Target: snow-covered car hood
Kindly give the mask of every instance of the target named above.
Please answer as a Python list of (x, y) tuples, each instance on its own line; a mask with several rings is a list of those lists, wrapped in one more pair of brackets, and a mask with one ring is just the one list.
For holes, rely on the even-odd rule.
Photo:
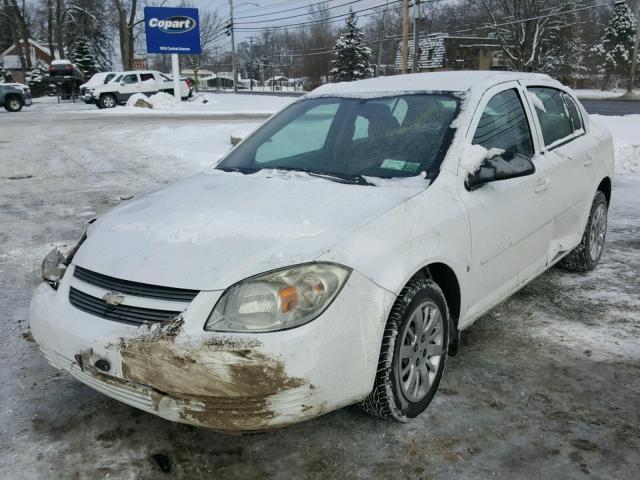
[(127, 202), (106, 214), (91, 226), (87, 239), (76, 255), (73, 263), (102, 274), (138, 282), (201, 290), (220, 290), (250, 276), (277, 268), (312, 261), (359, 228), (423, 190), (427, 185), (426, 180), (385, 182), (379, 187), (341, 184), (304, 174), (262, 171), (252, 176), (213, 170), (183, 180), (161, 190)]

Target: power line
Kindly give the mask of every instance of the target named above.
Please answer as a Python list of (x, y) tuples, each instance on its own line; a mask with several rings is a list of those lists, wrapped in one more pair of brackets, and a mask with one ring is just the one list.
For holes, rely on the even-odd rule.
[[(343, 19), (352, 13), (354, 14), (379, 8), (385, 6), (385, 3), (378, 5), (346, 13), (311, 21), (296, 23), (292, 24), (278, 25), (267, 27), (240, 27), (236, 30), (249, 31), (260, 31), (278, 28), (286, 28), (291, 27), (306, 26), (321, 23), (333, 23), (329, 20), (339, 19)], [(394, 0), (388, 3), (393, 4), (402, 2), (404, 0)], [(247, 23), (253, 23), (252, 21)], [(271, 21), (276, 21), (275, 19)]]
[[(240, 19), (255, 18), (267, 16), (274, 15), (281, 13), (285, 13), (289, 12), (293, 10), (298, 10), (304, 8), (310, 8), (318, 5), (322, 5), (327, 4), (330, 0), (325, 0), (317, 3), (311, 4), (305, 4), (300, 6), (274, 12), (266, 13), (255, 15), (244, 16), (236, 17), (236, 19)], [(332, 8), (338, 8), (344, 5), (337, 5), (332, 7), (331, 6), (324, 10)], [(307, 13), (303, 15), (310, 15)], [(255, 21), (250, 23), (256, 23)], [(266, 8), (271, 8), (270, 6)]]

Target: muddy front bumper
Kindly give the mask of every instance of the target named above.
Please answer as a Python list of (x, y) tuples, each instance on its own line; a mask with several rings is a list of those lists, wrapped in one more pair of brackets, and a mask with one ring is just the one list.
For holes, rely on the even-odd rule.
[(69, 288), (82, 288), (81, 281), (74, 277), (72, 265), (56, 291), (45, 283), (36, 288), (31, 305), (31, 330), (44, 355), (53, 366), (70, 374), (87, 385), (117, 400), (169, 420), (206, 427), (221, 431), (253, 431), (279, 427), (309, 419), (363, 399), (373, 387), (383, 329), (394, 296), (354, 271), (339, 296), (320, 317), (306, 325), (282, 332), (255, 334), (223, 334), (202, 330), (206, 319), (222, 292), (200, 292), (178, 319), (170, 324), (138, 327), (107, 320), (75, 308), (69, 301)]

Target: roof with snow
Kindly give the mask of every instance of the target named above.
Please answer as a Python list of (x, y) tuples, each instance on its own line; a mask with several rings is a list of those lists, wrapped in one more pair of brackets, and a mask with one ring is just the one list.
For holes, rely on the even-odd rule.
[(463, 92), (471, 90), (485, 90), (493, 85), (510, 81), (521, 80), (525, 81), (538, 80), (551, 81), (551, 77), (545, 74), (497, 71), (451, 71), (447, 72), (437, 72), (410, 74), (375, 78), (350, 82), (342, 82), (322, 85), (308, 94), (307, 97), (334, 95), (339, 96), (347, 96), (369, 94), (408, 92), (445, 91), (450, 92)]

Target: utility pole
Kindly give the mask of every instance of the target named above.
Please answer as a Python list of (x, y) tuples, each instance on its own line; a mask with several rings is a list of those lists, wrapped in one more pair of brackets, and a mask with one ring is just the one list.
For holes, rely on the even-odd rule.
[(382, 25), (379, 43), (378, 59), (377, 63), (376, 76), (380, 76), (380, 70), (381, 66), (382, 54), (384, 42), (384, 37), (386, 33), (386, 17), (388, 9), (388, 0), (386, 0), (385, 10), (383, 10)]
[(253, 88), (253, 71), (252, 73), (253, 65), (253, 44), (254, 38), (255, 37), (251, 36), (249, 37), (250, 41), (249, 59), (249, 63), (250, 62), (248, 70), (249, 70), (250, 89), (252, 92)]
[(640, 41), (640, 0), (635, 0), (635, 9), (634, 13), (636, 20), (636, 30), (634, 46), (632, 57), (630, 74), (627, 87), (627, 93), (631, 95), (633, 92), (638, 61), (638, 52)]
[(237, 95), (238, 89), (237, 85), (238, 81), (238, 75), (236, 57), (235, 43), (234, 26), (234, 17), (233, 0), (229, 0), (230, 12), (231, 48), (232, 59), (232, 63), (234, 94), (235, 92)]
[(409, 0), (403, 0), (403, 13), (402, 36), (402, 74), (408, 73), (408, 47), (409, 25)]
[(414, 0), (413, 11), (413, 33), (414, 39), (413, 58), (412, 73), (417, 73), (419, 69), (419, 60), (420, 54), (419, 49), (418, 26), (420, 15), (420, 0)]
[(219, 76), (218, 55), (218, 51), (220, 47), (216, 46), (215, 48), (214, 46), (215, 55), (216, 85), (217, 92), (220, 93), (220, 81)]

